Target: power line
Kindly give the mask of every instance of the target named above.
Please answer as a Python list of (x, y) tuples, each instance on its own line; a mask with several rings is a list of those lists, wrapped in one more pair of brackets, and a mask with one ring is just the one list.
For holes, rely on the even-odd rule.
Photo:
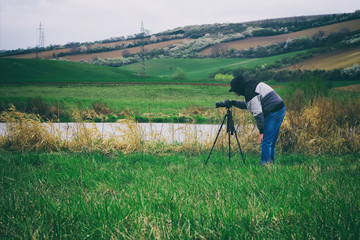
[(44, 28), (42, 24), (41, 23), (40, 21), (39, 28), (37, 29), (39, 32), (39, 41), (37, 47), (36, 58), (39, 58), (39, 52), (41, 48), (44, 48), (45, 44)]
[(145, 36), (145, 30), (144, 25), (142, 20), (141, 24), (140, 33), (141, 40), (140, 38), (140, 51), (139, 56), (140, 54), (140, 60), (138, 74), (140, 76), (146, 76), (145, 56), (144, 40)]
[(41, 25), (41, 21), (39, 27), (37, 30), (39, 30), (39, 39), (38, 48), (44, 48), (45, 42), (44, 29), (42, 23)]

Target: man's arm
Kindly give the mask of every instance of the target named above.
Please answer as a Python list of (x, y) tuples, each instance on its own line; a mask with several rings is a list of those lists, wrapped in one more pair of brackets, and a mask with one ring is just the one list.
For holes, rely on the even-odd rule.
[(245, 101), (238, 101), (232, 100), (232, 105), (238, 108), (243, 109), (247, 109), (247, 107)]

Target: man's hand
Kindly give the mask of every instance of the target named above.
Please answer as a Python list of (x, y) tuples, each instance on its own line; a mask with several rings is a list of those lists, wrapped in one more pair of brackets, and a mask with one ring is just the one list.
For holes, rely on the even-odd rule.
[(260, 142), (260, 145), (263, 140), (263, 134), (260, 134), (259, 137), (259, 144)]

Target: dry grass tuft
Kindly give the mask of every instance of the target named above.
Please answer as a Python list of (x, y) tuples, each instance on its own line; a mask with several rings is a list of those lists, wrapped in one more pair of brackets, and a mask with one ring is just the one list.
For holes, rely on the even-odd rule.
[(287, 111), (285, 119), (280, 132), (280, 140), (282, 149), (287, 151), (296, 152), (301, 152), (313, 154), (322, 153), (329, 153), (340, 154), (346, 152), (355, 152), (360, 150), (360, 146), (359, 121), (354, 119), (360, 119), (360, 100), (358, 99), (346, 104), (329, 99), (319, 98), (314, 101), (312, 105), (304, 108), (299, 111)]
[[(41, 119), (39, 115), (22, 113), (17, 111), (13, 105), (9, 110), (10, 111), (2, 112), (0, 116), (0, 120), (8, 124), (6, 130), (6, 136), (2, 138), (2, 145), (9, 149), (18, 151), (39, 150), (45, 150), (49, 151), (56, 150), (60, 149), (59, 141), (60, 143), (60, 134), (54, 129), (52, 124), (48, 122), (48, 128), (41, 123)], [(54, 130), (49, 132), (49, 128)]]

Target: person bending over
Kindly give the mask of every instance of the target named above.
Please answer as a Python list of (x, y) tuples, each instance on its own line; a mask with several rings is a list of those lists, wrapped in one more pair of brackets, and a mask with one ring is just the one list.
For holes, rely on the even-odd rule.
[(283, 121), (285, 114), (285, 106), (283, 101), (279, 95), (267, 84), (253, 80), (246, 80), (240, 75), (232, 79), (230, 83), (231, 88), (230, 88), (229, 92), (233, 92), (237, 95), (246, 97), (244, 101), (233, 101), (232, 104), (241, 109), (248, 109), (255, 118), (260, 134), (261, 152), (261, 165), (274, 163), (276, 142), (278, 138), (280, 127)]

